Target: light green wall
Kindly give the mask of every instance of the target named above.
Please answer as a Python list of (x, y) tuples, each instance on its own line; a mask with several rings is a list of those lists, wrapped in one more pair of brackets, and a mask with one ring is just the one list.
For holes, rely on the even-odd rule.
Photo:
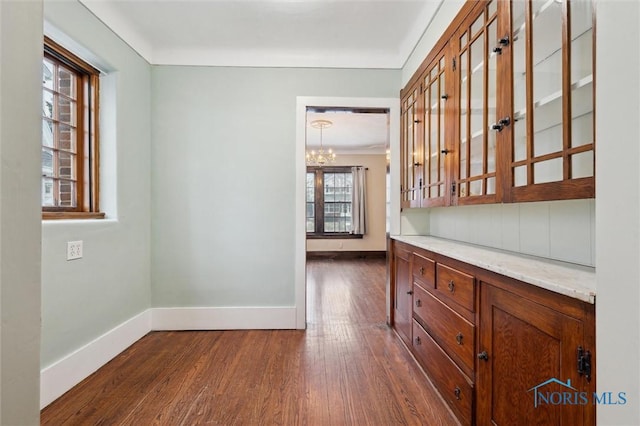
[[(108, 74), (101, 81), (101, 199), (108, 220), (76, 221), (47, 221), (42, 224), (42, 368), (49, 365), (150, 307), (150, 65), (76, 1), (47, 1), (44, 6), (46, 29), (53, 27), (62, 44), (68, 38), (80, 44), (78, 48)], [(66, 262), (66, 242), (76, 240), (84, 240), (84, 258)]]
[(40, 335), (40, 214), (39, 196), (41, 163), (40, 154), (41, 133), (42, 4), (38, 2), (16, 2), (0, 1), (0, 233), (0, 425), (31, 425), (39, 423), (39, 357)]
[(155, 66), (152, 71), (152, 248), (153, 307), (186, 306), (294, 306), (294, 249), (296, 96), (398, 97), (401, 71), (377, 70), (195, 67)]

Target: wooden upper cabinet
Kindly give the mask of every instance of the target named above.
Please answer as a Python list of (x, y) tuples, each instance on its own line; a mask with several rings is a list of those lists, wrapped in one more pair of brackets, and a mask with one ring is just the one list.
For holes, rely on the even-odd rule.
[(421, 115), (419, 106), (420, 86), (421, 85), (417, 84), (408, 90), (407, 94), (401, 99), (401, 207), (405, 208), (412, 207), (420, 207), (419, 191), (422, 183), (423, 161), (423, 154), (421, 149), (422, 141), (422, 136)]
[(428, 207), (443, 206), (449, 204), (449, 178), (446, 167), (447, 154), (451, 151), (450, 142), (452, 129), (449, 124), (450, 118), (449, 105), (454, 102), (453, 85), (448, 81), (451, 76), (447, 68), (452, 66), (449, 53), (449, 47), (445, 46), (428, 67), (420, 79), (422, 88), (421, 98), (424, 114), (422, 118), (424, 133), (422, 148), (424, 153), (424, 168), (423, 185), (420, 189), (421, 207)]
[(506, 128), (505, 137), (511, 149), (508, 159), (510, 193), (506, 196), (509, 201), (529, 201), (555, 199), (590, 198), (595, 196), (594, 160), (594, 95), (594, 23), (593, 4), (590, 0), (572, 1), (517, 1), (501, 3), (504, 15), (511, 15), (508, 31), (509, 45), (505, 47), (505, 67), (511, 71), (512, 96), (504, 102), (513, 101), (511, 117), (513, 125)]
[(499, 39), (498, 23), (498, 0), (487, 2), (479, 2), (475, 9), (461, 25), (453, 42), (456, 47), (456, 69), (458, 113), (454, 123), (458, 130), (456, 140), (456, 160), (454, 174), (456, 185), (454, 204), (491, 203), (499, 201), (502, 187), (497, 184), (498, 154), (497, 145), (497, 132), (493, 128), (499, 120), (498, 109), (498, 53), (493, 50)]
[(595, 197), (594, 156), (595, 149), (594, 130), (595, 101), (594, 80), (594, 52), (595, 44), (593, 0), (486, 0), (468, 2), (422, 65), (403, 93), (402, 145), (407, 148), (403, 151), (403, 207), (415, 207), (551, 200)]

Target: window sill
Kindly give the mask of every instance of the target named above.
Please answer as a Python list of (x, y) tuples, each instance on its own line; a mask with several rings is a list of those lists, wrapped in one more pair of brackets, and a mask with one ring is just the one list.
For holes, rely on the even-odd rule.
[(337, 233), (330, 233), (326, 234), (307, 234), (306, 237), (308, 239), (362, 239), (363, 235), (359, 234)]
[(42, 212), (42, 220), (71, 220), (94, 219), (105, 219), (105, 212)]

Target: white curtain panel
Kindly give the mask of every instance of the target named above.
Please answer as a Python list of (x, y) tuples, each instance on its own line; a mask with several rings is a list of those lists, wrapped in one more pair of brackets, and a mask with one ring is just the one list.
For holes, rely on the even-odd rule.
[(351, 168), (353, 176), (352, 201), (352, 228), (351, 233), (354, 234), (362, 235), (366, 234), (366, 169), (363, 167), (357, 166)]

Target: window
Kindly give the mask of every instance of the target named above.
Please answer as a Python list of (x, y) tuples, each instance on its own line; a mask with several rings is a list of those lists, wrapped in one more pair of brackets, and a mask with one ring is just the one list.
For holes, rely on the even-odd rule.
[(306, 178), (306, 229), (308, 238), (362, 238), (362, 236), (350, 234), (352, 227), (352, 189), (353, 185), (351, 167), (308, 167)]
[(99, 71), (46, 37), (44, 47), (43, 69), (42, 154), (42, 190), (41, 201), (44, 219), (69, 218), (95, 218), (105, 216), (99, 212), (98, 197), (98, 97)]

